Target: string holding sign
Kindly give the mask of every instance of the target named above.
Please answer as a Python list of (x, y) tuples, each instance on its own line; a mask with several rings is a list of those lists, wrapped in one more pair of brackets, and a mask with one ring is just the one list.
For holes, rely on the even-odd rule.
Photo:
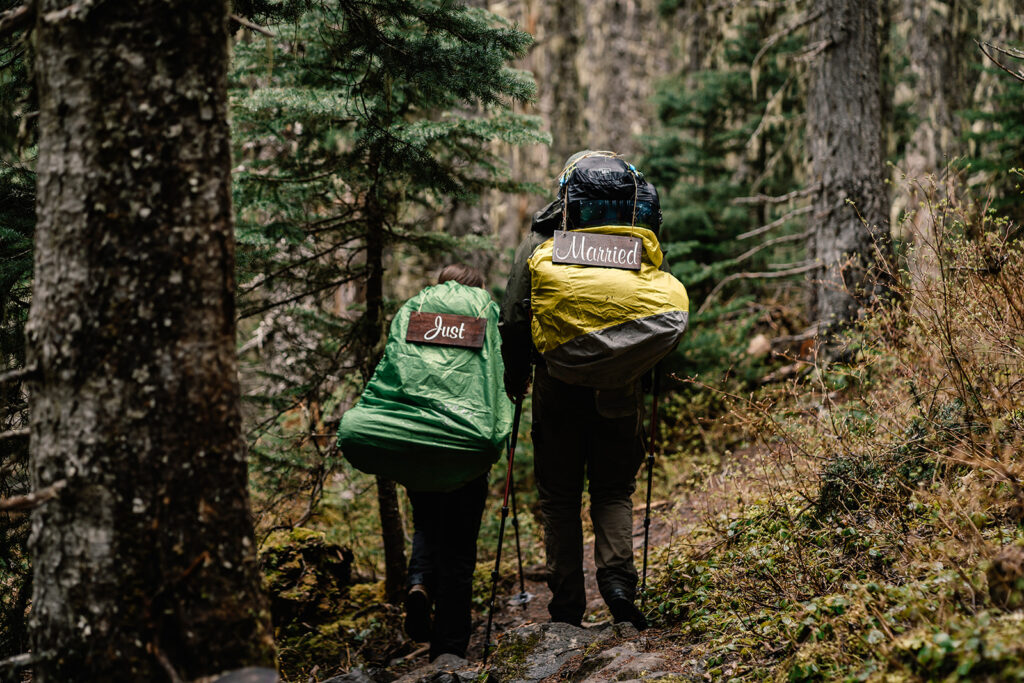
[(487, 324), (487, 319), (446, 313), (411, 312), (405, 341), (413, 343), (452, 346), (474, 349), (483, 348)]
[(641, 270), (642, 239), (638, 237), (555, 230), (551, 262), (561, 264), (606, 267), (631, 270)]

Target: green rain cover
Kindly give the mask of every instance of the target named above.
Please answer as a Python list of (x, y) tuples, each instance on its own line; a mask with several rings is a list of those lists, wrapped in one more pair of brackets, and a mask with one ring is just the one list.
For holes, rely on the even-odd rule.
[[(498, 327), (499, 308), (485, 290), (449, 281), (427, 288), (405, 303), (393, 319), (385, 353), (358, 402), (342, 416), (337, 439), (345, 459), (362, 471), (392, 479), (413, 490), (450, 491), (484, 473), (498, 459), (511, 430), (512, 406), (504, 391)], [(456, 314), (487, 319), (483, 348), (477, 349), (412, 343), (405, 340), (411, 312)]]

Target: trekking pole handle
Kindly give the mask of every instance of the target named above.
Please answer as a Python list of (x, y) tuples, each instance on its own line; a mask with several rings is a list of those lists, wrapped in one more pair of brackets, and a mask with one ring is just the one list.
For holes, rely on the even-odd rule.
[(508, 507), (512, 476), (512, 469), (519, 428), (521, 419), (523, 396), (521, 395), (516, 397), (512, 429), (508, 457), (508, 464), (504, 494), (503, 507)]

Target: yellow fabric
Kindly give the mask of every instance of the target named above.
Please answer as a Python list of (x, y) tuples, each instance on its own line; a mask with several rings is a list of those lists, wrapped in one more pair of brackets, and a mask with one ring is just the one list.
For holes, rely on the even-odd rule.
[(633, 236), (643, 239), (643, 255), (640, 271), (552, 263), (553, 237), (536, 248), (529, 261), (531, 277), (532, 336), (537, 349), (543, 354), (575, 338), (633, 320), (673, 311), (688, 311), (688, 297), (684, 286), (670, 274), (660, 270), (662, 255), (658, 240), (652, 231), (644, 228), (625, 226), (603, 226), (581, 229), (575, 232)]

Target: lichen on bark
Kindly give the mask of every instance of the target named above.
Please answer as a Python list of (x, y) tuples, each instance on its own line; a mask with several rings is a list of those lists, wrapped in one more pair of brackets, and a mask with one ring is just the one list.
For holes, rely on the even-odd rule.
[(61, 0), (41, 0), (37, 5), (35, 70), (39, 95), (38, 217), (33, 298), (28, 327), (29, 359), (41, 372), (31, 389), (33, 483), (38, 489), (66, 479), (61, 495), (34, 513), (32, 543), (35, 577), (31, 622), (33, 650), (46, 656), (36, 670), (36, 681), (74, 680), (86, 672), (97, 680), (163, 680), (174, 674), (189, 679), (249, 664), (273, 664), (273, 647), (259, 581), (247, 496), (246, 455), (241, 430), (234, 338), (233, 227), (230, 199), (230, 151), (226, 120), (227, 2), (144, 0), (132, 3), (82, 3), (70, 12)]

